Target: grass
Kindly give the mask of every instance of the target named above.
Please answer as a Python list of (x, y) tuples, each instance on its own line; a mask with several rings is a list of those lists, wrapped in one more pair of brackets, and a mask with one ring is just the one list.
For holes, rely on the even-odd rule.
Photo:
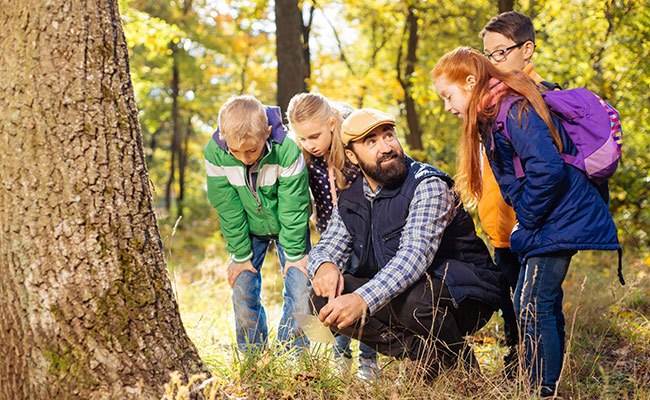
[[(378, 383), (368, 384), (357, 380), (352, 373), (340, 375), (335, 368), (330, 352), (320, 349), (301, 355), (284, 352), (272, 345), (268, 350), (242, 358), (234, 349), (234, 320), (229, 288), (226, 282), (226, 260), (223, 243), (212, 231), (210, 221), (205, 221), (197, 229), (176, 231), (170, 247), (171, 228), (163, 236), (170, 255), (170, 273), (177, 295), (181, 314), (187, 331), (199, 350), (200, 355), (213, 372), (213, 377), (196, 377), (207, 398), (256, 399), (531, 399), (522, 376), (513, 383), (502, 377), (502, 358), (507, 350), (502, 344), (502, 321), (496, 314), (487, 326), (471, 339), (482, 370), (469, 372), (461, 369), (449, 371), (428, 385), (414, 370), (412, 363), (381, 356), (382, 377)], [(616, 254), (604, 252), (582, 252), (575, 256), (564, 284), (565, 298), (564, 304), (567, 332), (567, 350), (560, 391), (564, 399), (650, 399), (650, 269), (646, 260), (626, 259), (624, 271), (628, 284), (623, 287), (616, 281)], [(263, 298), (273, 336), (280, 316), (282, 282), (276, 257), (270, 253), (263, 268)], [(187, 399), (188, 385), (177, 375), (168, 383), (166, 399)], [(197, 235), (209, 239), (210, 245), (197, 245)], [(191, 237), (189, 250), (183, 250), (186, 238)]]

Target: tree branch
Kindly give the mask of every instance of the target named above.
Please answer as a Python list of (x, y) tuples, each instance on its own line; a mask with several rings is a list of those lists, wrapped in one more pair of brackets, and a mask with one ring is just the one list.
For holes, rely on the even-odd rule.
[(331, 28), (334, 34), (340, 54), (340, 58), (344, 63), (350, 72), (354, 77), (358, 76), (356, 72), (346, 56), (343, 46), (338, 33), (335, 27), (331, 21), (327, 17), (323, 11), (323, 15), (326, 21)]

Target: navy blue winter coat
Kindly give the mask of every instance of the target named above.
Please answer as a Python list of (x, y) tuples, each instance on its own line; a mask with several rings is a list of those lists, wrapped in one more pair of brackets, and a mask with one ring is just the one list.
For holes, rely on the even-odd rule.
[[(620, 248), (615, 225), (608, 210), (608, 205), (590, 179), (580, 170), (564, 162), (554, 144), (548, 127), (530, 105), (523, 110), (520, 123), (518, 116), (520, 107), (525, 103), (519, 101), (512, 106), (507, 121), (511, 142), (499, 130), (492, 135), (489, 127), (483, 125), (481, 132), (490, 164), (504, 198), (515, 210), (518, 222), (511, 235), (510, 241), (511, 249), (523, 259), (564, 250), (616, 250)], [(575, 154), (575, 146), (557, 120), (553, 120), (562, 138), (565, 154)], [(525, 175), (521, 178), (516, 178), (513, 160), (513, 151), (520, 157)]]

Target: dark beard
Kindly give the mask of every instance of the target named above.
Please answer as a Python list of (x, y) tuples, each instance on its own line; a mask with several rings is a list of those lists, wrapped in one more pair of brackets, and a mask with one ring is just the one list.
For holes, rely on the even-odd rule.
[[(400, 152), (393, 150), (392, 152), (381, 156), (373, 165), (372, 163), (366, 164), (358, 157), (357, 158), (360, 169), (367, 175), (382, 186), (383, 188), (392, 189), (401, 185), (406, 178), (408, 172), (405, 155), (401, 150)], [(386, 168), (381, 165), (381, 162), (390, 159), (396, 157), (398, 161), (395, 166), (387, 167)]]

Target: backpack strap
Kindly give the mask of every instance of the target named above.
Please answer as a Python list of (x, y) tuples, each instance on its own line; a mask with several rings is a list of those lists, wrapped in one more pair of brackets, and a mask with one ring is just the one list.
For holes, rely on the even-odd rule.
[[(492, 141), (490, 151), (494, 150), (494, 134), (500, 131), (509, 142), (512, 143), (508, 128), (507, 119), (509, 112), (513, 104), (524, 97), (518, 96), (505, 96), (502, 100), (499, 106), (499, 110), (492, 130)], [(521, 178), (525, 176), (522, 163), (520, 158), (515, 151), (513, 158), (513, 164), (516, 178)]]
[(557, 83), (547, 81), (543, 80), (538, 84), (550, 91), (557, 90), (562, 90), (562, 87)]
[(622, 248), (619, 247), (619, 249), (617, 249), (618, 255), (618, 274), (619, 282), (622, 284), (620, 285), (625, 285), (625, 281), (622, 272)]

